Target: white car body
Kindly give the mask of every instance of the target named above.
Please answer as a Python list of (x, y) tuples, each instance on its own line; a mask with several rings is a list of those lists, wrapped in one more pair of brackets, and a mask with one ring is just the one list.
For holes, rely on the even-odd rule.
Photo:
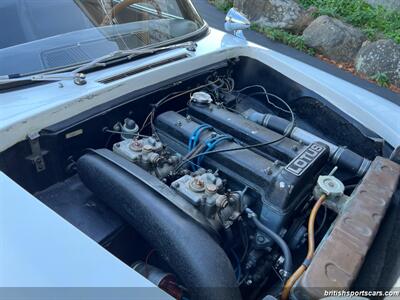
[(88, 74), (86, 86), (78, 86), (71, 80), (64, 80), (43, 85), (0, 94), (0, 152), (25, 139), (28, 134), (37, 132), (44, 128), (120, 96), (155, 84), (225, 59), (243, 56), (253, 58), (271, 67), (282, 74), (318, 94), (342, 111), (382, 137), (394, 148), (400, 145), (400, 123), (398, 118), (400, 114), (400, 107), (392, 102), (335, 76), (275, 51), (254, 44), (215, 29), (210, 29), (209, 35), (198, 41), (198, 48), (189, 58), (139, 73), (123, 79), (106, 84), (97, 82), (109, 77), (164, 59), (169, 55), (175, 56), (187, 50), (174, 50), (148, 58), (138, 60)]
[[(8, 92), (0, 92), (0, 152), (6, 150), (46, 127), (52, 125), (126, 94), (145, 88), (226, 59), (242, 56), (253, 58), (318, 94), (346, 114), (383, 138), (394, 148), (400, 146), (400, 106), (362, 88), (314, 67), (270, 49), (265, 48), (216, 29), (210, 29), (208, 35), (197, 42), (198, 46), (194, 53), (183, 49), (172, 50), (146, 58), (136, 60), (87, 74), (86, 85), (77, 85), (70, 79), (22, 88)], [(60, 286), (60, 281), (66, 286), (102, 286), (105, 282), (117, 286), (152, 286), (152, 284), (124, 265), (105, 250), (91, 242), (86, 236), (42, 204), (33, 196), (24, 191), (4, 174), (0, 172), (0, 282), (0, 286), (43, 286), (45, 282), (49, 285)], [(56, 250), (46, 246), (47, 239), (51, 239), (59, 249), (59, 256), (78, 249), (69, 247), (79, 243), (79, 254), (76, 260), (57, 266), (57, 270), (68, 270), (62, 274), (52, 274), (50, 278), (33, 279), (32, 273), (34, 269), (43, 266), (42, 262), (48, 258), (44, 273), (52, 269), (51, 252)], [(189, 53), (189, 57), (154, 68), (105, 84), (99, 81), (183, 53)], [(31, 254), (25, 257), (30, 261), (22, 261), (23, 253), (5, 251), (9, 249), (24, 248)], [(17, 218), (9, 218), (10, 211), (15, 211), (15, 206), (24, 206), (24, 214), (16, 214)], [(20, 235), (11, 234), (12, 221), (19, 224)], [(12, 268), (12, 263), (20, 262), (10, 277), (5, 269)], [(161, 299), (169, 297), (161, 291), (151, 299)], [(50, 221), (53, 225), (49, 235), (43, 230)], [(106, 277), (103, 270), (108, 267), (116, 269)], [(77, 267), (84, 268), (90, 272), (82, 273)], [(56, 241), (62, 238), (69, 243), (64, 244)], [(26, 248), (35, 243), (35, 251)], [(80, 280), (72, 280), (80, 272)]]

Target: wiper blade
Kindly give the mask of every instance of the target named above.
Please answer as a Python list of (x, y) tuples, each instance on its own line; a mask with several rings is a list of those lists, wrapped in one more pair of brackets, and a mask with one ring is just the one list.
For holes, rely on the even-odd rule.
[(55, 81), (64, 80), (75, 79), (75, 75), (74, 77), (73, 74), (69, 73), (56, 73), (52, 74), (41, 74), (29, 76), (12, 75), (8, 75), (0, 76), (0, 84), (5, 84), (17, 82), (32, 82), (51, 81)]
[(121, 58), (125, 57), (129, 60), (136, 56), (146, 54), (150, 54), (161, 51), (181, 48), (185, 48), (190, 51), (195, 51), (197, 47), (197, 44), (193, 42), (185, 42), (187, 43), (182, 43), (161, 47), (149, 48), (126, 50), (119, 50), (98, 58), (92, 61), (81, 66), (73, 71), (74, 75), (96, 67), (106, 66), (105, 62), (109, 61), (113, 59)]
[(115, 59), (124, 58), (128, 60), (140, 55), (146, 54), (150, 54), (165, 50), (169, 50), (181, 48), (185, 48), (189, 51), (195, 51), (197, 48), (197, 43), (189, 41), (191, 42), (187, 42), (160, 47), (125, 50), (117, 50), (88, 62), (69, 72), (59, 73), (51, 73), (28, 76), (12, 75), (0, 76), (0, 85), (17, 82), (57, 81), (64, 80), (73, 80), (78, 85), (82, 85), (86, 83), (85, 77), (86, 79), (85, 71), (98, 67), (103, 67), (107, 66), (107, 62)]

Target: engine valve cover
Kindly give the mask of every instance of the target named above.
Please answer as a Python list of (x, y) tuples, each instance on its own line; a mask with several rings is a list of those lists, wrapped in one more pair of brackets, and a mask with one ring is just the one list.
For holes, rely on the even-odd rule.
[[(271, 229), (278, 232), (290, 217), (298, 205), (311, 193), (319, 174), (329, 159), (329, 146), (318, 142), (303, 148), (298, 155), (287, 164), (277, 159), (271, 160), (249, 149), (227, 152), (217, 153), (205, 156), (204, 161), (205, 166), (214, 170), (219, 170), (227, 177), (229, 182), (236, 182), (243, 187), (247, 186), (254, 190), (260, 195), (262, 206), (260, 213), (260, 220)], [(205, 124), (183, 116), (175, 112), (171, 111), (159, 115), (156, 121), (157, 130), (163, 142), (171, 148), (183, 155), (187, 154), (188, 149), (187, 145), (193, 133), (200, 126)], [(199, 143), (204, 143), (217, 133), (224, 132), (218, 128), (214, 128), (203, 132), (199, 138)], [(240, 148), (241, 145), (233, 141), (225, 140), (218, 149)]]

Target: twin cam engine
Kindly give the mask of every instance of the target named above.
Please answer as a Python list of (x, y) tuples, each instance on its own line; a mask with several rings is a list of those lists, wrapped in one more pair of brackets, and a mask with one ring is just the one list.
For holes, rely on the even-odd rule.
[[(283, 134), (288, 128), (288, 121), (274, 116), (269, 116), (279, 119), (271, 123), (281, 125), (276, 128), (268, 128), (268, 122), (261, 118), (262, 114), (251, 109), (241, 114), (233, 112), (222, 105), (215, 104), (209, 101), (190, 101), (186, 115), (171, 111), (160, 114), (155, 120), (155, 134), (151, 137), (133, 136), (123, 135), (123, 140), (114, 145), (113, 151), (155, 176), (178, 196), (186, 201), (202, 215), (216, 232), (228, 229), (248, 206), (259, 215), (261, 222), (270, 229), (279, 234), (288, 230), (289, 221), (309, 197), (319, 175), (333, 158), (338, 163), (354, 169), (357, 173), (365, 161), (360, 156), (349, 166), (347, 156), (354, 154), (342, 149), (340, 157), (332, 151), (332, 145), (312, 135), (306, 142), (300, 141)], [(211, 96), (197, 93), (192, 97), (196, 99), (210, 99)], [(268, 235), (258, 239), (267, 245), (270, 241)], [(259, 143), (259, 147), (245, 147)], [(128, 119), (125, 123), (134, 122)]]
[[(165, 254), (165, 258), (187, 287), (207, 286), (214, 280), (204, 275), (213, 276), (216, 286), (245, 286), (251, 289), (265, 281), (272, 268), (285, 282), (293, 270), (291, 251), (301, 248), (307, 239), (307, 218), (314, 198), (337, 190), (338, 195), (343, 195), (344, 188), (342, 182), (331, 176), (319, 176), (329, 173), (335, 166), (357, 178), (366, 174), (371, 162), (346, 148), (332, 144), (278, 116), (257, 111), (253, 107), (241, 109), (223, 102), (216, 102), (210, 94), (199, 92), (192, 95), (185, 110), (180, 112), (170, 110), (157, 115), (149, 115), (152, 136), (143, 135), (135, 121), (127, 118), (121, 126), (121, 140), (113, 145), (113, 153), (106, 149), (93, 150), (78, 161), (78, 169), (85, 184), (93, 190), (100, 192), (108, 204), (128, 220), (135, 229), (139, 230), (154, 247)], [(213, 298), (235, 298), (237, 290), (227, 289), (220, 296), (215, 289)], [(193, 252), (196, 247), (201, 247), (201, 252)], [(203, 254), (212, 259), (202, 260)], [(182, 260), (176, 259), (174, 255), (182, 256)], [(226, 266), (222, 269), (217, 266), (221, 264)], [(108, 198), (115, 197), (115, 201)]]

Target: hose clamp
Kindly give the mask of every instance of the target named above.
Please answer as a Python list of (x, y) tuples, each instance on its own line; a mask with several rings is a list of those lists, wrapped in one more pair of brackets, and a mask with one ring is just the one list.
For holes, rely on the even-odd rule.
[(272, 116), (271, 114), (265, 114), (263, 121), (262, 119), (262, 124), (263, 126), (268, 128), (268, 124)]
[(334, 154), (332, 158), (332, 162), (335, 166), (336, 165), (341, 156), (345, 150), (347, 148), (343, 147), (339, 147), (335, 153)]
[(304, 265), (307, 269), (309, 267), (312, 261), (311, 259), (307, 259), (307, 258), (303, 261), (302, 265)]
[(358, 170), (357, 172), (357, 176), (361, 177), (366, 173), (369, 168), (371, 164), (371, 161), (367, 159), (364, 158), (361, 165)]
[(245, 210), (247, 214), (247, 216), (249, 219), (257, 217), (256, 216), (256, 215), (250, 208), (246, 208)]

